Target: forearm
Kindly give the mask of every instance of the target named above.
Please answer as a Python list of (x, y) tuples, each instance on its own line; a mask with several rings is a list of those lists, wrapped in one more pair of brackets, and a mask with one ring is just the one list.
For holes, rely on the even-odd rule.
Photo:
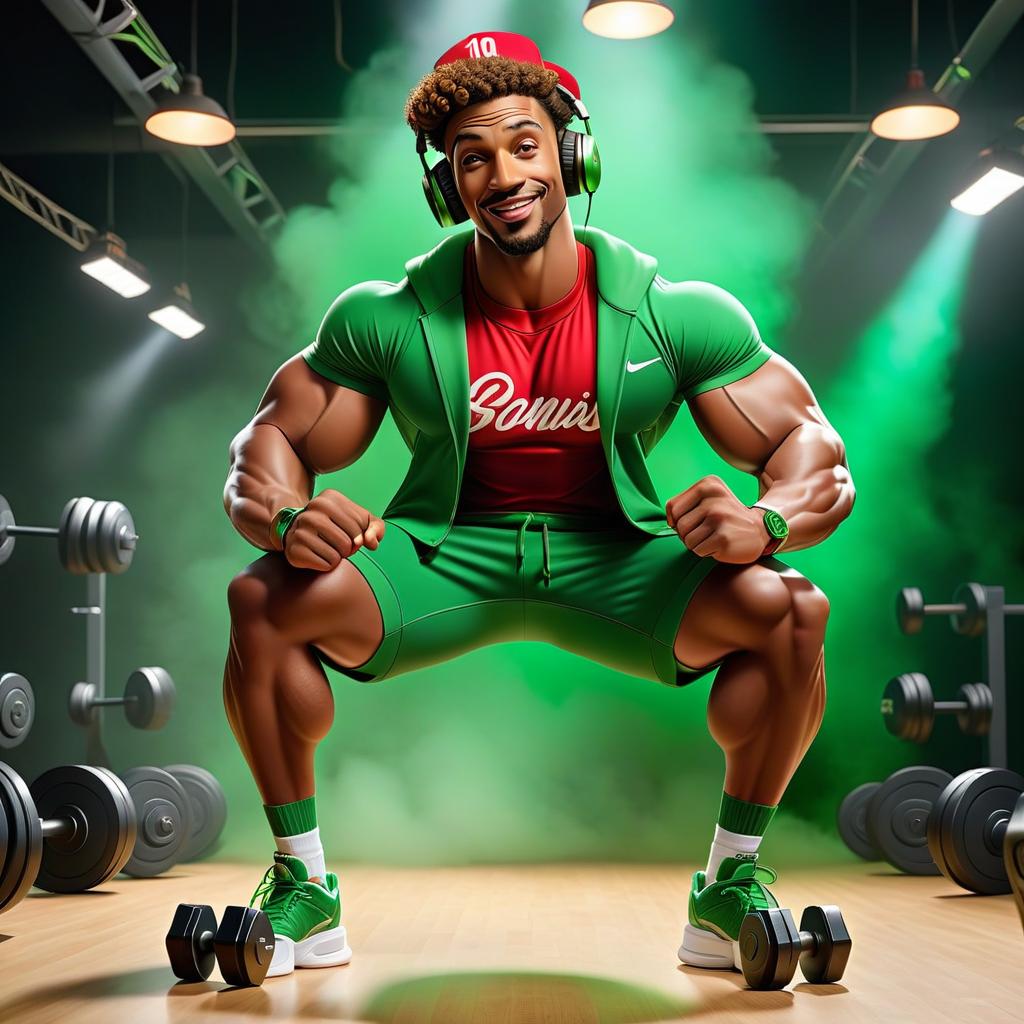
[(280, 542), (271, 529), (273, 517), (281, 507), (303, 507), (312, 497), (315, 476), (294, 451), (284, 434), (272, 424), (264, 423), (246, 428), (231, 444), (231, 467), (224, 490), (224, 507), (235, 529), (253, 545), (265, 551), (282, 549)]
[(782, 547), (783, 552), (812, 546), (827, 538), (851, 512), (855, 498), (855, 490), (846, 460), (845, 449), (839, 436), (830, 428), (818, 423), (805, 423), (791, 432), (775, 450), (759, 474), (759, 504), (778, 510), (789, 526), (789, 535)]

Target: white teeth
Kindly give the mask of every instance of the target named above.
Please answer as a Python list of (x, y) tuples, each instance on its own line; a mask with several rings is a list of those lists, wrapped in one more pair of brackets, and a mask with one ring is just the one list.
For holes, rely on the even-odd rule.
[(533, 201), (535, 197), (531, 197), (528, 199), (520, 201), (510, 206), (500, 206), (492, 207), (493, 210), (497, 212), (508, 212), (519, 208)]

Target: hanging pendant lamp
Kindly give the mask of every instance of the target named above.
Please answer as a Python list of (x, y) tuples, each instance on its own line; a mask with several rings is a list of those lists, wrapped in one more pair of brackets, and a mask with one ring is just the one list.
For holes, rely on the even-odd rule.
[(191, 73), (183, 74), (181, 91), (167, 97), (147, 119), (144, 126), (149, 133), (161, 139), (179, 144), (202, 147), (223, 145), (234, 139), (236, 132), (235, 126), (220, 104), (203, 93), (201, 80), (197, 73), (197, 1), (193, 0), (191, 35)]
[(674, 21), (674, 12), (661, 0), (590, 0), (582, 20), (584, 27), (595, 34), (611, 38), (630, 39), (651, 36), (667, 29)]
[(912, 44), (911, 67), (908, 73), (906, 88), (872, 119), (870, 126), (872, 132), (882, 138), (904, 141), (929, 139), (946, 134), (956, 128), (960, 120), (960, 114), (926, 86), (923, 71), (918, 68), (918, 0), (912, 0)]

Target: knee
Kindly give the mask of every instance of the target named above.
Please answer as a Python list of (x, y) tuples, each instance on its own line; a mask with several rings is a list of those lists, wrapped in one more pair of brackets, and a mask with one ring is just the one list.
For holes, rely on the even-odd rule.
[(802, 577), (793, 583), (791, 588), (794, 623), (799, 631), (814, 638), (816, 643), (820, 643), (824, 637), (830, 610), (830, 603), (825, 593), (808, 580)]
[(733, 613), (743, 624), (745, 628), (761, 635), (771, 631), (793, 613), (793, 600), (792, 593), (778, 573), (762, 566), (752, 566), (747, 570), (737, 575), (731, 588), (730, 601)]
[(249, 566), (230, 581), (227, 590), (227, 599), (232, 623), (237, 626), (245, 626), (267, 620), (270, 588), (267, 581), (253, 571), (253, 567)]

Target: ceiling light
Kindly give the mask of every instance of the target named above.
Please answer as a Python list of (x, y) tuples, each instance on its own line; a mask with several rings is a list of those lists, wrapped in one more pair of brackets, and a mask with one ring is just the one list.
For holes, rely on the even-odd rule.
[(956, 128), (960, 119), (959, 113), (943, 101), (925, 85), (923, 73), (919, 68), (908, 71), (907, 88), (889, 103), (872, 121), (870, 126), (873, 133), (883, 138), (905, 141), (926, 139), (944, 135)]
[(147, 314), (150, 319), (184, 340), (188, 340), (204, 330), (206, 325), (197, 318), (191, 302), (191, 296), (187, 283), (182, 283), (175, 288), (168, 302)]
[(1024, 187), (1024, 156), (1018, 151), (992, 147), (981, 153), (971, 172), (969, 185), (951, 201), (951, 206), (958, 211), (975, 216), (984, 215), (997, 205)]
[(870, 126), (872, 132), (879, 137), (901, 141), (929, 139), (946, 134), (956, 128), (960, 120), (959, 113), (936, 95), (934, 91), (926, 86), (923, 72), (918, 67), (918, 0), (912, 0), (911, 68), (907, 76), (906, 88), (872, 119)]
[(204, 147), (223, 145), (231, 141), (236, 135), (235, 126), (218, 103), (203, 93), (201, 79), (195, 74), (187, 74), (183, 76), (181, 92), (163, 101), (145, 122), (145, 128), (151, 134), (164, 140), (180, 144)]
[(126, 298), (132, 298), (147, 292), (150, 287), (144, 267), (127, 256), (124, 241), (112, 232), (106, 232), (95, 240), (86, 252), (81, 267), (84, 272)]
[(674, 21), (674, 12), (660, 0), (590, 0), (582, 20), (585, 28), (597, 35), (619, 39), (633, 39), (654, 35), (667, 29)]

